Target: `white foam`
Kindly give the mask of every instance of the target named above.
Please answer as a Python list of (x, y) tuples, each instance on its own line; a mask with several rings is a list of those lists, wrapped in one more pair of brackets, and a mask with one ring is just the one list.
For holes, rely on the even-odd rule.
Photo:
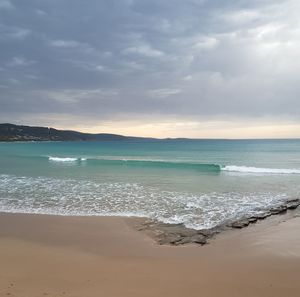
[(267, 168), (262, 168), (252, 167), (242, 166), (228, 165), (230, 166), (225, 166), (220, 169), (223, 171), (235, 172), (250, 173), (256, 173), (275, 174), (300, 174), (300, 169), (287, 169)]
[[(241, 217), (258, 213), (263, 209), (278, 204), (294, 196), (283, 191), (277, 192), (256, 191), (246, 192), (227, 192), (191, 193), (161, 190), (157, 188), (136, 183), (116, 182), (105, 182), (77, 179), (63, 179), (44, 177), (29, 177), (0, 174), (0, 212), (32, 213), (60, 215), (101, 216), (125, 216), (146, 217), (168, 223), (182, 223), (188, 227), (196, 229), (211, 228), (227, 220)], [(295, 193), (299, 193), (299, 188), (294, 188)]]
[(76, 158), (66, 157), (51, 157), (50, 155), (49, 160), (49, 161), (56, 162), (75, 162), (79, 159)]

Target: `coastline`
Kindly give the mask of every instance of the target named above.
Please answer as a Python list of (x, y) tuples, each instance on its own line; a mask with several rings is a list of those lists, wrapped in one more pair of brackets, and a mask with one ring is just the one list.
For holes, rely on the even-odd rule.
[(80, 297), (109, 296), (115, 297), (138, 296), (250, 296), (300, 296), (300, 286), (298, 279), (300, 268), (299, 233), (300, 223), (299, 210), (294, 212), (272, 217), (241, 230), (228, 230), (211, 239), (208, 244), (200, 247), (193, 244), (178, 246), (158, 245), (147, 232), (137, 230), (142, 223), (143, 219), (114, 217), (72, 217), (0, 213), (0, 295), (32, 297), (37, 296), (76, 296)]

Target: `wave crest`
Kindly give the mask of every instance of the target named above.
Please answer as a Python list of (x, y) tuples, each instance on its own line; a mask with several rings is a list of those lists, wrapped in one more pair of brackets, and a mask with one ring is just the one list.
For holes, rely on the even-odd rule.
[(221, 168), (222, 171), (234, 172), (249, 173), (254, 173), (273, 174), (300, 174), (300, 170), (298, 169), (287, 169), (267, 168), (261, 168), (253, 167), (241, 166), (229, 165)]
[(181, 169), (190, 169), (199, 171), (204, 172), (213, 172), (218, 173), (222, 171), (223, 172), (248, 173), (253, 174), (300, 174), (300, 169), (272, 168), (265, 168), (250, 166), (226, 165), (212, 164), (207, 163), (187, 162), (183, 162), (172, 160), (139, 159), (121, 158), (98, 158), (64, 157), (57, 157), (49, 156), (48, 159), (53, 162), (72, 163), (78, 162), (79, 163), (84, 162), (85, 164), (89, 164), (113, 166), (126, 166), (131, 167), (158, 168)]
[(49, 161), (56, 162), (75, 162), (80, 159), (77, 158), (65, 157), (51, 157), (50, 155), (49, 160)]

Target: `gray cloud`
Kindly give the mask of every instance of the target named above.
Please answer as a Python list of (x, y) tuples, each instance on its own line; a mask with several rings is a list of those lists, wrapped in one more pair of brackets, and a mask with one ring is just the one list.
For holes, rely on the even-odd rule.
[(13, 3), (12, 5), (11, 1), (7, 0), (0, 0), (0, 9), (7, 10), (9, 10), (14, 8)]
[(300, 122), (300, 91), (299, 82), (300, 62), (298, 55), (300, 48), (299, 0), (232, 1), (212, 0), (165, 0), (142, 1), (132, 0), (88, 1), (44, 0), (13, 1), (0, 0), (0, 118), (13, 120), (31, 118), (39, 112), (50, 119), (55, 115), (86, 117), (98, 121), (124, 117), (141, 118), (152, 113), (154, 119), (178, 116), (182, 119), (215, 119), (235, 117), (256, 118), (266, 116), (276, 119), (283, 116)]

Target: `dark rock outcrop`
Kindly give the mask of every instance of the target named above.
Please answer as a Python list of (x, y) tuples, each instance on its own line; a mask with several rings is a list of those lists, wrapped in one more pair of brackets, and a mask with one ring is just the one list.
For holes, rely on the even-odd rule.
[(155, 221), (146, 221), (140, 230), (150, 230), (155, 234), (155, 238), (159, 244), (164, 245), (164, 244), (171, 245), (180, 245), (189, 244), (193, 243), (201, 245), (208, 243), (208, 240), (217, 234), (225, 230), (234, 229), (241, 229), (273, 215), (282, 214), (289, 210), (293, 210), (297, 208), (300, 204), (300, 199), (293, 199), (284, 202), (280, 205), (263, 210), (256, 215), (252, 215), (248, 217), (243, 217), (238, 219), (234, 221), (227, 221), (222, 224), (217, 226), (210, 229), (196, 230), (187, 228), (182, 224), (168, 224)]

